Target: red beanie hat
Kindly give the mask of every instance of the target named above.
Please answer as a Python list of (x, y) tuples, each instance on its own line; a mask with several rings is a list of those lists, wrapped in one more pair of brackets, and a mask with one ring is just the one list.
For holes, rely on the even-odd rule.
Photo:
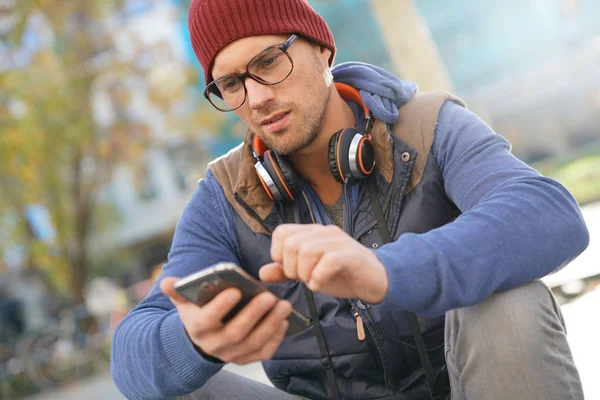
[(192, 46), (197, 57), (205, 72), (205, 77), (207, 85), (212, 79), (211, 72), (216, 54), (229, 43), (244, 37), (273, 34), (298, 34), (330, 49), (332, 53), (329, 63), (333, 63), (336, 49), (332, 33), (324, 19), (308, 4), (307, 0), (192, 0), (189, 8), (188, 24)]

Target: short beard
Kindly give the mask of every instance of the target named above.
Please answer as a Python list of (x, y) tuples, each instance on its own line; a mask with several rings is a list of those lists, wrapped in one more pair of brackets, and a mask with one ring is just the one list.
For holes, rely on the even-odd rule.
[(304, 136), (302, 141), (295, 143), (292, 147), (280, 149), (282, 151), (276, 151), (280, 154), (285, 156), (302, 150), (307, 147), (314, 143), (323, 127), (326, 118), (327, 106), (329, 102), (330, 97), (330, 93), (329, 91), (325, 100), (322, 110), (315, 123), (308, 127), (310, 129), (306, 136)]

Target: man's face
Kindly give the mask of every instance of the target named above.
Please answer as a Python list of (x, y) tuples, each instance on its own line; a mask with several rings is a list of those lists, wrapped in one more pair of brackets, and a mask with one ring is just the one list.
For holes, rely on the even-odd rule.
[[(245, 81), (247, 97), (243, 105), (234, 112), (253, 132), (259, 136), (268, 147), (283, 155), (289, 154), (302, 149), (313, 142), (318, 135), (325, 119), (325, 113), (331, 91), (332, 80), (328, 65), (330, 51), (310, 43), (299, 37), (288, 50), (293, 62), (294, 69), (287, 79), (276, 85), (271, 86), (261, 84), (248, 77)], [(223, 48), (216, 56), (212, 72), (213, 80), (229, 74), (240, 74), (245, 72), (247, 63), (255, 56), (269, 46), (285, 42), (291, 35), (266, 35), (240, 39)]]

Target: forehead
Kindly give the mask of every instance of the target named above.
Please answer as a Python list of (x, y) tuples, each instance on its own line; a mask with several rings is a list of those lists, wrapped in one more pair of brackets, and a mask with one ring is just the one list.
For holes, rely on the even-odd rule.
[(267, 47), (285, 42), (292, 34), (286, 34), (284, 35), (269, 35), (253, 36), (239, 39), (227, 45), (216, 54), (211, 73), (214, 79), (227, 74), (245, 71), (246, 66), (251, 59)]

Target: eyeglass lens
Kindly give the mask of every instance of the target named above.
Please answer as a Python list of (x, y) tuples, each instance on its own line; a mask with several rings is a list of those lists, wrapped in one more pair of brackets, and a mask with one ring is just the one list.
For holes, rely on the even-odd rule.
[[(261, 83), (272, 85), (279, 83), (287, 78), (291, 72), (293, 67), (291, 60), (279, 47), (274, 47), (265, 50), (252, 59), (248, 66), (248, 72), (253, 78)], [(209, 85), (213, 86), (208, 88), (209, 99), (214, 106), (222, 111), (229, 111), (238, 108), (244, 102), (246, 95), (246, 91), (243, 83), (239, 76), (234, 75), (223, 76)]]

